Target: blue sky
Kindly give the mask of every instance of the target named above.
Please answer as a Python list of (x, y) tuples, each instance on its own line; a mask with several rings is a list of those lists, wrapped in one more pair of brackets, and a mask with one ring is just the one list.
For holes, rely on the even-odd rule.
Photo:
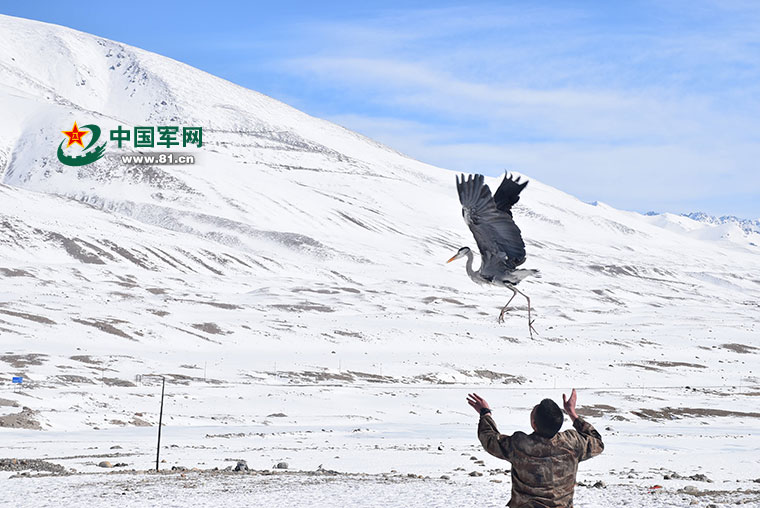
[(3, 4), (2, 13), (61, 24), (169, 56), (365, 134), (425, 162), (452, 169), (496, 175), (506, 169), (519, 171), (589, 201), (598, 200), (622, 209), (682, 212), (695, 211), (760, 218), (760, 3), (729, 1), (535, 2), (387, 2), (357, 6), (355, 2), (156, 2), (35, 2)]

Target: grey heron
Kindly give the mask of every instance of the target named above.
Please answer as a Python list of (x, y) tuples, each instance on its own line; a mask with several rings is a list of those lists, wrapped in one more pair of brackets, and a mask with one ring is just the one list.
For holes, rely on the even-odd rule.
[(474, 175), (457, 177), (457, 189), (464, 219), (474, 237), (481, 255), (481, 265), (477, 271), (473, 269), (473, 251), (468, 247), (462, 247), (447, 263), (466, 256), (466, 270), (469, 277), (477, 284), (504, 287), (512, 291), (512, 296), (499, 314), (498, 321), (502, 324), (509, 305), (517, 293), (526, 298), (528, 305), (528, 322), (531, 339), (534, 332), (530, 298), (515, 287), (521, 281), (529, 276), (538, 274), (538, 270), (517, 268), (526, 260), (525, 246), (520, 230), (513, 220), (511, 207), (519, 200), (519, 195), (529, 181), (520, 182), (520, 177), (514, 179), (506, 173), (494, 196), (484, 181), (483, 175)]

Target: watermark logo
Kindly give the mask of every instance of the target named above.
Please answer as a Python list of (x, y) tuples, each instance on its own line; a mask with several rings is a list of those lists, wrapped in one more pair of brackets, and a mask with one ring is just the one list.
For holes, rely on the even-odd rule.
[[(166, 148), (195, 146), (199, 148), (203, 146), (202, 127), (157, 126), (136, 126), (131, 130), (120, 125), (109, 131), (109, 140), (115, 143), (119, 149), (130, 144), (135, 148)], [(94, 162), (103, 157), (108, 140), (96, 146), (101, 134), (101, 130), (99, 126), (92, 124), (84, 125), (81, 130), (75, 121), (73, 128), (69, 131), (60, 131), (68, 137), (59, 144), (57, 155), (60, 162), (69, 166), (83, 166)], [(121, 155), (121, 162), (127, 164), (195, 164), (195, 156), (186, 154), (160, 153), (153, 152), (145, 153), (136, 152)], [(64, 151), (77, 144), (82, 148), (80, 155), (69, 155)], [(86, 146), (83, 141), (86, 135), (91, 135)]]
[[(91, 150), (91, 149), (98, 141), (100, 137), (101, 131), (97, 125), (91, 124), (84, 125), (83, 129), (90, 129), (89, 131), (79, 129), (75, 121), (73, 127), (70, 131), (60, 131), (67, 136), (68, 140), (64, 139), (59, 145), (57, 152), (58, 159), (62, 163), (69, 166), (82, 166), (93, 162), (103, 157), (105, 151), (106, 143), (105, 142)], [(64, 151), (63, 146), (67, 142), (66, 149), (77, 143), (83, 150), (83, 154), (76, 156), (67, 155)], [(87, 134), (92, 134), (86, 147), (83, 143), (83, 139)]]
[(182, 148), (190, 145), (194, 145), (198, 147), (202, 146), (202, 127), (182, 127), (180, 140), (180, 127), (176, 126), (135, 126), (132, 132), (128, 129), (119, 126), (115, 129), (110, 131), (110, 140), (116, 142), (119, 148), (122, 148), (122, 144), (127, 143), (131, 140), (135, 148), (151, 148), (163, 146), (168, 149), (181, 144)]

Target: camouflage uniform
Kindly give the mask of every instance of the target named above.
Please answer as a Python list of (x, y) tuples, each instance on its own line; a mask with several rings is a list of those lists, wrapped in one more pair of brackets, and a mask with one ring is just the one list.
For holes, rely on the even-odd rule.
[(510, 436), (499, 433), (492, 417), (488, 413), (480, 418), (478, 429), (478, 437), (485, 450), (494, 456), (511, 462), (512, 496), (507, 506), (514, 508), (572, 508), (578, 462), (594, 457), (603, 451), (604, 446), (600, 435), (591, 425), (579, 417), (573, 423), (574, 429), (560, 432), (550, 439), (540, 436), (534, 432), (529, 435), (518, 431)]

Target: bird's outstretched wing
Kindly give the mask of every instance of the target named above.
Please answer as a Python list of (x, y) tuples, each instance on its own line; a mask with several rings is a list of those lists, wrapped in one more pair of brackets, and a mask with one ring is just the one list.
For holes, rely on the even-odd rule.
[(521, 178), (519, 176), (515, 179), (507, 174), (506, 173), (502, 182), (493, 197), (496, 206), (499, 211), (505, 212), (512, 216), (511, 210), (512, 206), (518, 202), (520, 192), (527, 186), (528, 182), (527, 180), (521, 183)]
[[(520, 230), (514, 222), (509, 209), (499, 210), (489, 188), (485, 183), (483, 175), (471, 175), (466, 178), (462, 175), (457, 180), (457, 188), (464, 219), (474, 236), (482, 257), (481, 275), (490, 279), (520, 265), (525, 259), (525, 247)], [(505, 204), (514, 198), (512, 204), (517, 201), (517, 195), (524, 185), (505, 178), (505, 182), (509, 181), (521, 188), (517, 192), (505, 189)], [(500, 190), (506, 184), (502, 183)]]

